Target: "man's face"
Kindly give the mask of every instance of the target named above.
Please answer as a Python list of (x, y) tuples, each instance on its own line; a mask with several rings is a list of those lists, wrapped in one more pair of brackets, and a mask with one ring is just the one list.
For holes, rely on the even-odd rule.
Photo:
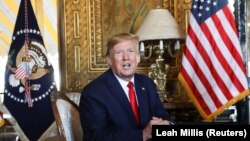
[(119, 43), (114, 46), (112, 50), (110, 50), (110, 54), (108, 55), (106, 59), (108, 64), (111, 68), (114, 74), (127, 81), (129, 81), (133, 76), (135, 72), (140, 61), (140, 56), (138, 46), (132, 41), (126, 40), (124, 41)]

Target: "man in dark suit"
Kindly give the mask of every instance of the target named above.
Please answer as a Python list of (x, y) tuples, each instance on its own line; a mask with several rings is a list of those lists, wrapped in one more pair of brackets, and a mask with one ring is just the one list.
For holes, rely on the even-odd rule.
[[(110, 68), (96, 79), (90, 82), (87, 86), (83, 88), (79, 106), (81, 121), (84, 133), (84, 141), (145, 141), (152, 138), (152, 125), (169, 125), (171, 121), (168, 114), (162, 104), (157, 93), (156, 86), (152, 80), (146, 76), (136, 73), (136, 70), (140, 61), (140, 57), (138, 36), (128, 33), (122, 33), (113, 36), (108, 42), (107, 45), (106, 61)], [(131, 82), (132, 88), (126, 86)], [(135, 98), (133, 98), (132, 94), (135, 94)], [(134, 106), (131, 106), (132, 102)]]

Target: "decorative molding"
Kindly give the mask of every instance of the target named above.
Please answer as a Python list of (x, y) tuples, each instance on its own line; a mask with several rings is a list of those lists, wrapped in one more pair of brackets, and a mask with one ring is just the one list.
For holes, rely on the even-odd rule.
[(80, 33), (79, 29), (80, 31), (79, 26), (79, 14), (80, 16), (79, 11), (75, 11), (73, 12), (74, 18), (73, 22), (74, 20), (74, 38), (78, 38), (81, 36), (79, 35)]
[(78, 45), (74, 46), (75, 53), (74, 57), (75, 55), (75, 72), (80, 72), (80, 63), (81, 65), (80, 61), (81, 63), (80, 56), (80, 47), (81, 46)]

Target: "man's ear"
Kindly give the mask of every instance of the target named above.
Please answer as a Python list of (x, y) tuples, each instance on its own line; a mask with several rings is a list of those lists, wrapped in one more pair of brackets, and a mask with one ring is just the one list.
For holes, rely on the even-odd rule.
[(110, 59), (107, 55), (106, 59), (106, 63), (109, 65), (107, 66), (111, 66), (111, 64), (112, 64)]
[(136, 58), (137, 58), (137, 62), (139, 65), (141, 58), (140, 54), (139, 53)]

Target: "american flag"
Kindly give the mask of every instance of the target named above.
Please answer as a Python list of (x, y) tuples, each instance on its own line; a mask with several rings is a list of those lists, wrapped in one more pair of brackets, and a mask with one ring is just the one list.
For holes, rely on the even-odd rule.
[(238, 33), (232, 9), (226, 0), (193, 0), (185, 46), (184, 49), (179, 79), (197, 108), (203, 118), (209, 120), (220, 114), (228, 107), (234, 104), (249, 94), (248, 85), (244, 63), (239, 40)]
[(25, 63), (21, 63), (17, 68), (15, 72), (15, 77), (18, 79), (23, 79), (28, 77), (29, 73), (27, 69), (28, 66), (27, 65), (29, 64)]

